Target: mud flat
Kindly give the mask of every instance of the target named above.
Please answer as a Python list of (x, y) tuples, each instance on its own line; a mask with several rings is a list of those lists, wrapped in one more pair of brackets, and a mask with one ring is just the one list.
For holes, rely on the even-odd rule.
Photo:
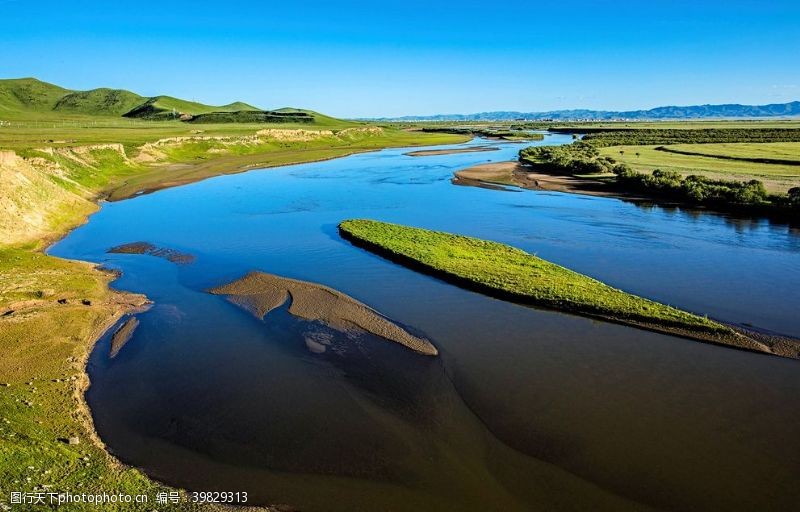
[(367, 332), (404, 346), (421, 354), (434, 356), (438, 354), (436, 347), (427, 339), (413, 335), (368, 306), (334, 289), (314, 283), (296, 280), (261, 272), (252, 272), (228, 284), (207, 290), (212, 294), (223, 295), (231, 302), (249, 311), (258, 318), (262, 318), (275, 309), (290, 301), (289, 313), (306, 320), (322, 322), (335, 329), (345, 332)]
[(489, 146), (473, 146), (473, 147), (450, 149), (426, 150), (419, 150), (405, 153), (406, 156), (418, 157), (444, 155), (466, 153), (496, 151), (500, 148)]

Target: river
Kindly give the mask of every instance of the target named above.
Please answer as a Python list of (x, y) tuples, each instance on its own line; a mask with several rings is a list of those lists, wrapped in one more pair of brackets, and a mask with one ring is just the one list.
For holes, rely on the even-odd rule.
[[(475, 164), (513, 159), (522, 145), (477, 139), (461, 146), (493, 144), (498, 151), (410, 157), (407, 149), (391, 149), (328, 161), (224, 176), (104, 205), (88, 222), (51, 248), (50, 254), (100, 263), (123, 271), (114, 287), (146, 294), (155, 303), (116, 358), (109, 357), (109, 335), (100, 340), (90, 357), (88, 400), (99, 435), (118, 458), (165, 482), (192, 490), (248, 491), (249, 503), (284, 504), (306, 511), (535, 510), (789, 510), (800, 501), (800, 362), (706, 344), (496, 300), (443, 283), (353, 247), (337, 235), (336, 223), (348, 218), (369, 218), (464, 234), (507, 243), (631, 292), (724, 321), (800, 337), (800, 231), (764, 220), (743, 221), (722, 215), (640, 205), (615, 199), (546, 192), (487, 189), (452, 185), (452, 172)], [(292, 316), (283, 308), (259, 320), (205, 289), (233, 280), (253, 269), (324, 284), (358, 299), (415, 332), (428, 336), (441, 352), (431, 359), (366, 335), (353, 338)], [(151, 256), (106, 253), (110, 247), (138, 240), (196, 255), (195, 263), (181, 265)], [(316, 354), (303, 341), (312, 332), (332, 337), (336, 349)], [(554, 134), (535, 144), (569, 144), (571, 136)]]

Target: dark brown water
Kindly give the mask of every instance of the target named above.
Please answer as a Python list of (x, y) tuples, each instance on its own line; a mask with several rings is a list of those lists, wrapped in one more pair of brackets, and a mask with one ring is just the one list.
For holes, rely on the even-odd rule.
[[(800, 337), (800, 235), (785, 226), (732, 220), (723, 216), (641, 207), (615, 200), (550, 193), (492, 191), (450, 185), (452, 171), (480, 162), (511, 159), (520, 146), (503, 143), (496, 152), (412, 158), (394, 149), (332, 161), (224, 177), (108, 205), (53, 249), (54, 254), (102, 262), (124, 270), (118, 287), (146, 293), (157, 305), (139, 317), (141, 326), (115, 359), (108, 358), (109, 339), (101, 340), (91, 358), (89, 401), (99, 433), (116, 455), (161, 480), (195, 490), (249, 491), (251, 503), (285, 503), (303, 510), (790, 510), (800, 499), (800, 363), (515, 305), (462, 290), (367, 254), (339, 239), (334, 226), (344, 218), (365, 217), (467, 234), (509, 243), (629, 291), (724, 320)], [(339, 289), (435, 341), (442, 357), (428, 358), (367, 335), (353, 338), (278, 310), (261, 321), (203, 290), (254, 269), (316, 282)], [(181, 266), (150, 256), (104, 253), (109, 247), (141, 240), (197, 256), (195, 263)], [(318, 335), (333, 340), (332, 349), (318, 355), (308, 350), (305, 338)], [(547, 143), (567, 142), (569, 137), (550, 137)]]

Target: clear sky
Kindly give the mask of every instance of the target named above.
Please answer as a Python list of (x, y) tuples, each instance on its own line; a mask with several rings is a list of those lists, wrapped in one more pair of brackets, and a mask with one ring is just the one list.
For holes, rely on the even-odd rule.
[(0, 78), (32, 76), (77, 90), (104, 86), (126, 88), (144, 95), (166, 94), (219, 105), (240, 99), (264, 108), (299, 106), (343, 117), (413, 115), (508, 110), (537, 111), (568, 108), (587, 108), (617, 110), (706, 103), (775, 103), (800, 99), (800, 1), (675, 0), (671, 1), (524, 1), (500, 2), (388, 0), (364, 2), (299, 0), (295, 1), (159, 1), (120, 2), (0, 0)]

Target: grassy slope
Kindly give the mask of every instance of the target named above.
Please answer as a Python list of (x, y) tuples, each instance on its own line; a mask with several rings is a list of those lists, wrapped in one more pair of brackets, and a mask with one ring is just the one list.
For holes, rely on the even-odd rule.
[(573, 313), (602, 317), (625, 323), (677, 333), (700, 340), (731, 343), (761, 350), (765, 349), (734, 333), (731, 329), (709, 319), (618, 290), (596, 280), (503, 244), (462, 236), (370, 220), (348, 220), (340, 223), (340, 231), (346, 238), (388, 257), (460, 284), (495, 296)]
[(88, 91), (73, 92), (62, 97), (53, 105), (53, 110), (60, 112), (68, 112), (77, 114), (110, 116), (118, 117), (144, 102), (146, 98), (129, 91), (117, 89), (100, 88)]
[(42, 113), (49, 113), (60, 98), (72, 91), (31, 78), (14, 79), (0, 80), (0, 119), (15, 119), (27, 117), (36, 117)]
[[(48, 241), (64, 234), (94, 210), (91, 200), (125, 186), (132, 191), (143, 185), (153, 186), (169, 178), (175, 184), (248, 167), (276, 165), (328, 158), (384, 147), (458, 142), (464, 138), (450, 135), (433, 135), (390, 130), (378, 134), (353, 130), (307, 142), (266, 140), (253, 144), (252, 136), (266, 125), (187, 125), (180, 123), (127, 122), (113, 118), (104, 123), (79, 117), (69, 121), (20, 123), (0, 129), (0, 151), (9, 149), (26, 158), (17, 169), (5, 167), (0, 158), (0, 186), (23, 211), (20, 220), (32, 213), (44, 214), (44, 222), (35, 229), (0, 230), (0, 357), (0, 382), (11, 387), (0, 387), (0, 503), (8, 503), (8, 491), (19, 490), (31, 491), (44, 484), (59, 490), (149, 493), (151, 500), (162, 487), (146, 478), (139, 471), (116, 464), (99, 446), (91, 442), (92, 430), (82, 403), (84, 361), (99, 333), (132, 307), (136, 297), (111, 291), (106, 287), (111, 277), (88, 264), (52, 258), (41, 253)], [(226, 137), (225, 141), (191, 141), (166, 147), (161, 161), (145, 163), (131, 159), (144, 144), (164, 138), (211, 135)], [(304, 129), (345, 129), (360, 125), (323, 116), (319, 126), (298, 126)], [(86, 151), (81, 145), (123, 142), (127, 156), (115, 149), (101, 148)], [(72, 446), (59, 440), (76, 434), (82, 443)], [(13, 177), (24, 170), (27, 186), (20, 187)], [(293, 127), (281, 123), (273, 128), (285, 131)], [(42, 147), (55, 148), (56, 152), (42, 152)], [(91, 505), (74, 510), (97, 510)], [(47, 165), (33, 166), (37, 160)], [(58, 172), (46, 171), (54, 165)]]
[(166, 112), (176, 111), (182, 113), (197, 114), (221, 111), (258, 110), (258, 108), (242, 102), (236, 102), (221, 106), (214, 106), (167, 96), (159, 96), (147, 98), (126, 90), (102, 88), (85, 91), (73, 91), (32, 78), (0, 79), (0, 120), (13, 121), (62, 121), (66, 118), (79, 119), (83, 116), (116, 118), (138, 107), (146, 105), (157, 111)]
[[(733, 179), (743, 181), (754, 179), (762, 180), (768, 191), (784, 193), (790, 188), (800, 185), (800, 166), (763, 163), (717, 158), (710, 156), (685, 155), (656, 150), (656, 146), (615, 146), (601, 148), (601, 154), (608, 155), (640, 172), (650, 172), (656, 169), (676, 171), (684, 175), (703, 175), (713, 179)], [(751, 158), (800, 159), (800, 143), (738, 143), (734, 144), (674, 144), (676, 149), (713, 155), (728, 155), (740, 158)]]

